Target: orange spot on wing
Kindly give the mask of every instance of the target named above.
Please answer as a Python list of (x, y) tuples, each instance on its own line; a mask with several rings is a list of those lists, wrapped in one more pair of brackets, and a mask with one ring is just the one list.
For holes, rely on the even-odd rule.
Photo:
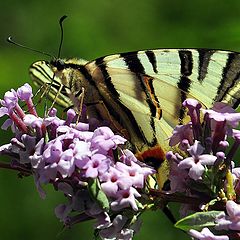
[(144, 76), (144, 82), (149, 94), (149, 96), (151, 100), (151, 101), (155, 107), (156, 109), (156, 116), (154, 116), (158, 119), (161, 119), (162, 114), (162, 110), (161, 109), (158, 101), (155, 95), (154, 90), (151, 85), (152, 85), (152, 80), (153, 82), (154, 78), (148, 76)]
[(157, 184), (159, 189), (163, 189), (164, 185), (168, 178), (168, 175), (169, 171), (167, 163), (165, 159), (165, 153), (161, 147), (159, 146), (161, 145), (156, 145), (156, 146), (146, 149), (146, 150), (136, 154), (136, 156), (139, 160), (144, 162), (150, 166), (152, 166), (156, 171), (156, 178)]
[(159, 146), (161, 145), (156, 145), (156, 146), (149, 148), (143, 151), (136, 154), (136, 156), (139, 160), (144, 162), (149, 165), (153, 167), (157, 170), (162, 164), (165, 160), (165, 153), (161, 147)]

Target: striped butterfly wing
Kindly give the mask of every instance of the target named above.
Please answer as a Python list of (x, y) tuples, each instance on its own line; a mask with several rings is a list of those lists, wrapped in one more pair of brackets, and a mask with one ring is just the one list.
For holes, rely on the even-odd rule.
[(239, 105), (240, 93), (240, 54), (231, 52), (200, 49), (159, 49), (150, 51), (142, 51), (112, 55), (100, 58), (85, 65), (99, 94), (113, 117), (125, 125), (131, 137), (131, 142), (141, 151), (145, 146), (152, 147), (158, 143), (164, 148), (171, 133), (174, 126), (185, 122), (188, 117), (181, 103), (187, 98), (195, 98), (206, 107), (211, 107), (215, 101), (220, 101), (227, 102), (235, 108)]
[(211, 107), (215, 101), (224, 101), (237, 108), (240, 102), (240, 54), (234, 52), (199, 49), (159, 49), (118, 54), (102, 57), (87, 63), (75, 59), (65, 60), (65, 64), (58, 68), (57, 62), (53, 62), (49, 65), (45, 62), (36, 62), (31, 66), (30, 71), (33, 80), (42, 84), (46, 82), (46, 71), (48, 76), (53, 76), (54, 71), (56, 75), (51, 88), (52, 97), (58, 92), (59, 86), (64, 85), (65, 92), (61, 92), (58, 103), (62, 105), (71, 102), (75, 103), (83, 86), (85, 90), (85, 104), (101, 102), (104, 104), (92, 104), (89, 113), (90, 117), (96, 115), (108, 120), (113, 123), (113, 128), (124, 135), (132, 145), (135, 152), (141, 152), (142, 159), (162, 163), (164, 156), (164, 152), (167, 148), (167, 138), (171, 135), (174, 125), (187, 121), (187, 115), (181, 103), (187, 98), (194, 98), (201, 102), (205, 107)]

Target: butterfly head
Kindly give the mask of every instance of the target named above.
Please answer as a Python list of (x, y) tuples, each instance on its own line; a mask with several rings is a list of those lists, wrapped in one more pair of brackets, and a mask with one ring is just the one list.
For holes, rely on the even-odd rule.
[(52, 69), (56, 68), (56, 71), (61, 71), (65, 68), (65, 64), (66, 65), (64, 60), (62, 59), (55, 59), (51, 61), (50, 62), (50, 66), (54, 68)]

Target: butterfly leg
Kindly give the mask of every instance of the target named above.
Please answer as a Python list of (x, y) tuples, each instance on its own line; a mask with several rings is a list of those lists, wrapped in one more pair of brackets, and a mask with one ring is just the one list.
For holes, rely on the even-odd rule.
[(77, 106), (77, 113), (78, 115), (76, 123), (78, 123), (80, 119), (82, 113), (83, 103), (84, 99), (85, 91), (84, 87), (82, 87), (81, 92), (78, 99), (79, 100)]
[(49, 85), (48, 83), (45, 83), (39, 87), (37, 91), (34, 95), (33, 97), (36, 98), (40, 93), (40, 96), (38, 100), (34, 105), (35, 107), (42, 102), (42, 100), (46, 95), (47, 97), (48, 88), (49, 88), (48, 84)]
[[(61, 93), (63, 86), (62, 84), (61, 84), (55, 97), (54, 98), (50, 107), (48, 110), (47, 115), (49, 115), (49, 113), (54, 106), (60, 93)], [(48, 93), (51, 87), (51, 86), (50, 84), (48, 89), (47, 87), (47, 91), (46, 93), (48, 96)]]

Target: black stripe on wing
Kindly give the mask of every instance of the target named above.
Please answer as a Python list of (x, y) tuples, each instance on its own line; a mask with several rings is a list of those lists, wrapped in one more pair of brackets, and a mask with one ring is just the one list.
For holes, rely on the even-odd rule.
[(157, 75), (158, 71), (157, 68), (157, 64), (156, 57), (154, 52), (150, 50), (146, 50), (148, 51), (145, 51), (145, 53), (147, 56), (149, 61), (152, 65), (153, 70)]
[[(126, 64), (129, 70), (136, 75), (136, 76), (139, 80), (140, 85), (144, 92), (146, 96), (146, 101), (149, 107), (151, 114), (150, 122), (151, 128), (152, 128), (154, 133), (154, 138), (152, 139), (152, 143), (154, 146), (157, 142), (157, 140), (155, 136), (156, 131), (155, 128), (154, 118), (156, 117), (157, 111), (156, 107), (152, 101), (151, 99), (152, 99), (149, 92), (144, 83), (144, 79), (143, 78), (146, 73), (143, 65), (138, 57), (138, 52), (136, 51), (137, 52), (125, 53), (120, 54), (121, 58), (122, 57)], [(155, 98), (157, 99), (156, 95)]]
[(145, 70), (143, 65), (141, 63), (137, 55), (138, 55), (138, 51), (134, 51), (136, 52), (124, 53), (120, 54), (120, 55), (124, 60), (126, 64), (127, 65), (129, 70), (137, 75), (141, 74), (145, 74)]
[[(228, 93), (234, 88), (236, 87), (240, 80), (240, 54), (239, 54), (232, 52), (228, 54), (228, 57), (226, 65), (223, 70), (222, 77), (221, 81), (220, 81), (215, 99), (215, 101), (223, 101)], [(237, 108), (239, 104), (240, 93), (240, 89), (238, 89), (237, 94), (236, 92), (235, 96), (230, 96), (234, 99), (232, 103), (234, 108)]]
[(197, 49), (198, 53), (199, 53), (199, 57), (198, 72), (198, 78), (199, 82), (202, 82), (206, 76), (208, 72), (208, 68), (210, 61), (211, 57), (215, 51), (216, 50), (201, 49)]
[[(153, 146), (157, 143), (157, 139), (155, 139), (151, 142), (148, 141), (145, 136), (142, 130), (139, 126), (134, 116), (133, 115), (131, 110), (129, 109), (123, 104), (122, 103), (119, 98), (119, 94), (115, 88), (115, 87), (111, 80), (111, 77), (108, 72), (106, 64), (104, 60), (104, 57), (95, 60), (96, 65), (97, 65), (101, 72), (104, 78), (105, 83), (109, 90), (109, 93), (108, 93), (119, 108), (119, 109), (115, 108), (114, 109), (112, 105), (109, 101), (109, 97), (107, 100), (104, 95), (101, 94), (99, 90), (98, 91), (104, 103), (112, 117), (122, 125), (122, 123), (128, 124), (128, 126), (123, 126), (127, 128), (131, 127), (135, 131), (136, 135), (140, 138), (141, 135), (141, 137), (143, 142), (147, 143), (149, 146)], [(127, 116), (128, 119), (130, 123), (126, 123), (124, 120), (124, 116), (123, 115)]]
[[(191, 84), (191, 80), (188, 78), (192, 73), (193, 67), (193, 63), (192, 52), (187, 50), (179, 50), (179, 55), (181, 63), (181, 76), (177, 84), (177, 85), (180, 90), (180, 95), (181, 103), (185, 100), (190, 89)], [(185, 108), (183, 107), (181, 107), (178, 113), (179, 121), (180, 125), (181, 124), (183, 119), (184, 119), (185, 113)]]
[[(155, 128), (153, 118), (156, 117), (156, 112), (157, 114), (156, 107), (152, 101), (151, 102), (152, 97), (148, 94), (150, 94), (144, 82), (143, 81), (143, 76), (146, 74), (145, 71), (144, 67), (138, 57), (138, 52), (132, 52), (130, 53), (124, 53), (120, 54), (123, 59), (125, 62), (129, 70), (136, 75), (139, 80), (141, 87), (143, 90), (146, 96), (146, 101), (149, 107), (151, 114), (152, 118), (151, 121), (151, 125), (155, 133)], [(154, 98), (157, 99), (156, 95)]]
[(106, 84), (106, 85), (112, 94), (113, 98), (118, 99), (119, 99), (119, 94), (115, 88), (111, 80), (111, 78), (107, 70), (106, 65), (104, 61), (104, 57), (103, 57), (96, 59), (95, 62), (97, 66), (98, 66), (101, 71), (104, 78), (104, 80)]

